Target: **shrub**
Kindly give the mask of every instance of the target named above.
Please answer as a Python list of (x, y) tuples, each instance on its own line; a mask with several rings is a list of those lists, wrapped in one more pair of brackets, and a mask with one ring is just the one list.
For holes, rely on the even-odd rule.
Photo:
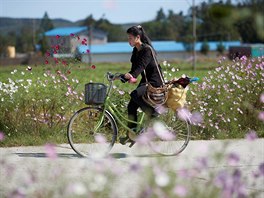
[(217, 46), (217, 51), (221, 54), (223, 54), (225, 50), (225, 47), (221, 41)]
[(210, 49), (210, 48), (209, 44), (205, 41), (204, 41), (201, 46), (201, 49), (200, 50), (202, 54), (207, 55)]

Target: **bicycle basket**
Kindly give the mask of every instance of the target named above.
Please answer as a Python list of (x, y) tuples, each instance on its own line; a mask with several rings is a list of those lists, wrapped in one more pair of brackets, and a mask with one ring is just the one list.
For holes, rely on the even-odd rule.
[(89, 105), (98, 104), (103, 104), (105, 100), (106, 97), (107, 87), (105, 84), (101, 83), (87, 83), (89, 84), (85, 84), (85, 104)]

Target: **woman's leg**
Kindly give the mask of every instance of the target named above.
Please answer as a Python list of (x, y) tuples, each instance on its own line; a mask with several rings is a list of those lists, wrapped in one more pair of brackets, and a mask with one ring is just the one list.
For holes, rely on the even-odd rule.
[(150, 117), (155, 114), (155, 109), (149, 105), (143, 100), (142, 96), (145, 94), (146, 90), (146, 86), (145, 85), (141, 85), (143, 86), (140, 86), (130, 94), (132, 99), (142, 110), (143, 111)]
[[(139, 106), (133, 99), (132, 97), (128, 105), (128, 117), (129, 119), (135, 121), (136, 123), (137, 119), (137, 110), (139, 107)], [(134, 123), (130, 123), (129, 121), (128, 126), (130, 128), (136, 128), (137, 126), (138, 125)]]

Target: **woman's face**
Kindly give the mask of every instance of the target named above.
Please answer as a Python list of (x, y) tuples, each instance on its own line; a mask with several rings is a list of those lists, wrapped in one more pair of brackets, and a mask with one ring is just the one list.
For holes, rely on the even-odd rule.
[(128, 34), (128, 41), (131, 47), (135, 47), (137, 43), (140, 43), (140, 36), (139, 35), (135, 37), (134, 35), (130, 34)]

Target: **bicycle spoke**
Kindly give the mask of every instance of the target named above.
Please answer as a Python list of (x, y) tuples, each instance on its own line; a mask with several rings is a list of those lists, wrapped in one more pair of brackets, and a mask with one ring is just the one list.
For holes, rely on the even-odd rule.
[(68, 127), (68, 131), (67, 133), (69, 142), (71, 146), (75, 152), (82, 156), (89, 156), (94, 155), (98, 153), (105, 154), (109, 152), (116, 140), (117, 136), (117, 127), (115, 122), (107, 112), (104, 114), (103, 121), (96, 132), (95, 127), (99, 122), (102, 117), (103, 110), (99, 108), (91, 107), (87, 107), (80, 110), (74, 114), (69, 123)]
[(166, 114), (160, 116), (159, 118), (159, 122), (161, 122), (164, 126), (164, 132), (168, 133), (164, 135), (169, 137), (169, 139), (167, 138), (162, 137), (163, 135), (162, 132), (158, 132), (162, 134), (160, 134), (149, 143), (151, 148), (156, 152), (165, 155), (176, 155), (183, 151), (187, 145), (190, 137), (190, 129), (188, 123), (188, 122), (179, 119), (175, 113), (176, 112), (171, 112), (171, 111)]

